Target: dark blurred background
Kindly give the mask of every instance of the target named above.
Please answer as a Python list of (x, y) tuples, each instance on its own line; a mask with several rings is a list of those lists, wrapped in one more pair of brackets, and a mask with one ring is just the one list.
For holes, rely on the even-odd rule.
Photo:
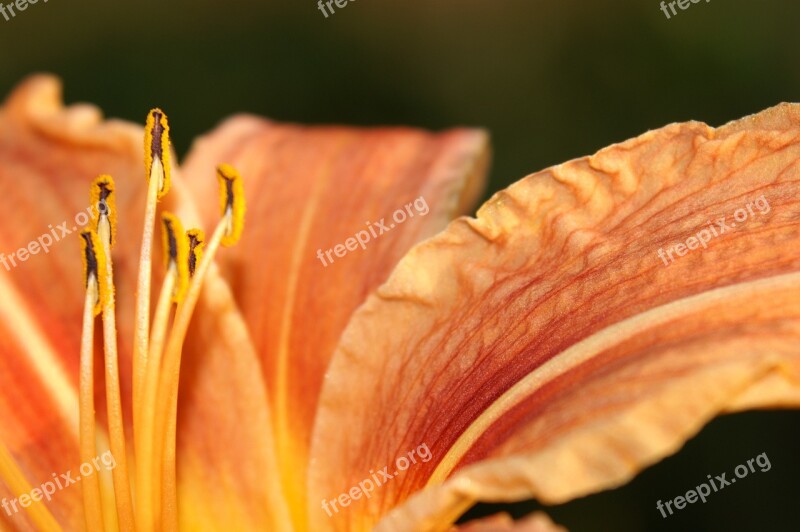
[[(457, 125), (481, 126), (492, 134), (495, 155), (488, 194), (532, 172), (675, 121), (700, 120), (715, 126), (784, 101), (800, 100), (800, 47), (797, 39), (800, 5), (796, 0), (701, 2), (667, 20), (655, 0), (357, 0), (326, 19), (313, 0), (272, 1), (148, 0), (132, 2), (41, 0), (8, 22), (0, 16), (0, 89), (5, 95), (21, 78), (36, 71), (54, 72), (64, 79), (66, 101), (91, 101), (113, 116), (140, 122), (153, 105), (169, 110), (177, 152), (185, 154), (193, 137), (208, 130), (231, 113), (250, 112), (285, 121), (358, 124), (405, 124), (437, 129)], [(624, 488), (545, 510), (572, 530), (798, 530), (800, 521), (800, 413), (779, 412), (730, 416), (715, 421), (677, 455), (648, 470)], [(664, 520), (656, 509), (655, 502), (679, 496), (706, 478), (728, 470), (764, 451), (773, 466)], [(506, 506), (480, 505), (470, 516), (506, 510), (520, 516), (537, 507), (535, 503)]]

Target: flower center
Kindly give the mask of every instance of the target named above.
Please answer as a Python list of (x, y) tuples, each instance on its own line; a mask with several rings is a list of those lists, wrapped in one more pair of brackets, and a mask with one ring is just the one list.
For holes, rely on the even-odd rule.
[(91, 199), (103, 206), (96, 215), (93, 228), (82, 233), (86, 294), (81, 348), (80, 383), (80, 455), (84, 462), (97, 456), (94, 405), (93, 335), (96, 315), (102, 314), (107, 405), (110, 450), (118, 465), (112, 470), (114, 507), (104, 506), (98, 477), (87, 478), (82, 485), (86, 523), (89, 530), (104, 530), (104, 523), (117, 522), (121, 531), (177, 530), (176, 435), (178, 394), (182, 349), (203, 282), (218, 248), (235, 244), (242, 232), (244, 208), (243, 189), (240, 174), (226, 163), (217, 169), (222, 217), (207, 243), (201, 229), (185, 231), (179, 219), (171, 213), (162, 213), (162, 229), (166, 271), (151, 325), (150, 316), (153, 235), (158, 202), (170, 189), (170, 152), (169, 127), (165, 113), (157, 109), (149, 112), (145, 130), (145, 166), (148, 177), (148, 189), (136, 292), (135, 333), (133, 356), (133, 411), (135, 474), (135, 497), (128, 472), (126, 443), (121, 403), (116, 338), (115, 291), (111, 248), (116, 239), (115, 185), (111, 176), (99, 176), (91, 186)]

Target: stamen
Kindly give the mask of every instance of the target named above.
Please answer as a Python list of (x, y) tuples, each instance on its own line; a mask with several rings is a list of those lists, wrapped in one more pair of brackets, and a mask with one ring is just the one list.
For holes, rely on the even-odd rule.
[(162, 512), (164, 525), (167, 530), (176, 530), (178, 521), (177, 512), (176, 443), (177, 421), (177, 409), (182, 349), (194, 309), (199, 298), (205, 277), (220, 245), (227, 241), (230, 245), (240, 238), (243, 227), (244, 200), (240, 174), (229, 165), (222, 165), (218, 170), (221, 186), (221, 202), (223, 206), (223, 217), (216, 228), (196, 269), (184, 300), (179, 304), (164, 356), (163, 365), (159, 386), (156, 425), (164, 436), (156, 441), (155, 460), (163, 459), (163, 465), (160, 469), (163, 474), (163, 493)]
[(153, 474), (163, 474), (163, 498), (162, 507), (165, 526), (173, 526), (177, 521), (176, 507), (177, 491), (175, 464), (175, 432), (178, 394), (182, 349), (191, 318), (200, 294), (204, 277), (223, 239), (230, 221), (224, 218), (219, 223), (195, 272), (185, 298), (179, 306), (167, 344), (158, 389), (158, 400), (155, 420), (157, 433), (154, 450), (155, 466)]
[(217, 170), (220, 187), (220, 200), (221, 212), (223, 219), (227, 219), (228, 223), (224, 237), (222, 240), (222, 245), (227, 247), (235, 244), (241, 236), (244, 223), (245, 205), (243, 187), (241, 176), (236, 169), (227, 164), (221, 164)]
[(162, 507), (162, 519), (165, 531), (176, 532), (178, 528), (177, 485), (177, 465), (176, 452), (177, 430), (177, 416), (178, 402), (176, 393), (175, 399), (170, 402), (167, 418), (167, 425), (163, 440), (164, 444), (163, 451), (162, 476), (163, 480)]
[(202, 230), (198, 229), (192, 229), (187, 232), (187, 237), (189, 241), (189, 252), (188, 269), (190, 279), (194, 276), (196, 268), (202, 258), (205, 241), (205, 236)]
[[(96, 441), (96, 420), (94, 402), (94, 320), (100, 308), (100, 301), (98, 281), (98, 262), (95, 250), (100, 248), (99, 239), (94, 231), (85, 231), (81, 233), (83, 247), (84, 269), (86, 277), (86, 292), (81, 341), (80, 360), (79, 410), (80, 422), (80, 457), (83, 464), (98, 456)], [(83, 479), (82, 488), (84, 513), (87, 530), (104, 531), (100, 486), (98, 475), (91, 475)]]
[[(97, 452), (97, 433), (93, 397), (93, 350), (94, 316), (102, 310), (110, 449), (117, 462), (112, 472), (116, 509), (106, 507), (105, 517), (118, 518), (119, 528), (125, 532), (177, 530), (178, 521), (177, 510), (176, 442), (178, 394), (182, 349), (193, 313), (200, 296), (204, 280), (220, 245), (229, 246), (237, 242), (243, 231), (245, 206), (241, 176), (233, 167), (224, 164), (217, 167), (222, 217), (207, 245), (203, 232), (195, 228), (185, 234), (179, 220), (169, 213), (162, 216), (166, 274), (150, 330), (150, 311), (153, 237), (157, 203), (170, 189), (170, 146), (168, 118), (158, 108), (149, 113), (145, 130), (145, 166), (148, 183), (136, 295), (133, 379), (137, 512), (134, 517), (127, 467), (126, 443), (120, 393), (116, 331), (115, 299), (111, 250), (116, 238), (115, 187), (111, 176), (99, 176), (92, 185), (92, 201), (96, 206), (96, 230), (83, 232), (86, 285), (86, 302), (81, 351), (81, 458), (90, 461)], [(87, 528), (102, 531), (104, 494), (96, 479), (83, 485)], [(173, 303), (178, 304), (171, 330), (167, 337)]]
[(162, 231), (165, 254), (165, 260), (168, 268), (173, 265), (176, 268), (178, 277), (178, 282), (172, 298), (173, 302), (178, 303), (183, 297), (188, 286), (189, 278), (189, 242), (184, 236), (183, 227), (178, 218), (174, 215), (170, 213), (162, 213), (162, 219), (164, 226), (164, 230)]
[(154, 474), (156, 459), (154, 450), (156, 438), (161, 437), (156, 434), (155, 417), (159, 375), (165, 338), (173, 301), (172, 295), (175, 288), (177, 275), (175, 267), (171, 265), (167, 271), (157, 305), (154, 320), (146, 378), (143, 384), (141, 412), (140, 411), (141, 432), (137, 440), (137, 479), (142, 479), (137, 486), (137, 506), (140, 518), (140, 526), (145, 530), (157, 529), (160, 497), (160, 474)]
[(170, 187), (170, 146), (169, 125), (166, 115), (159, 109), (152, 109), (148, 115), (145, 130), (145, 162), (148, 179), (157, 178), (159, 186), (158, 199), (164, 198)]
[(107, 231), (111, 246), (113, 246), (116, 240), (116, 234), (117, 216), (115, 198), (115, 185), (112, 177), (108, 175), (101, 175), (93, 181), (90, 191), (90, 204), (93, 208), (92, 213), (92, 221), (102, 241), (102, 233)]
[(154, 421), (158, 388), (159, 373), (166, 334), (173, 302), (180, 302), (188, 284), (188, 265), (189, 241), (175, 235), (183, 235), (182, 225), (177, 217), (169, 213), (162, 214), (164, 255), (167, 265), (167, 271), (157, 305), (152, 327), (146, 375), (143, 385), (142, 405), (140, 414), (141, 426), (141, 435), (137, 437), (138, 449), (137, 454), (138, 462), (137, 477), (144, 479), (137, 492), (137, 501), (144, 520), (139, 526), (148, 526), (144, 523), (157, 523), (159, 514), (160, 492), (160, 474), (153, 474), (155, 466), (154, 453), (155, 426)]
[[(167, 193), (170, 185), (170, 152), (169, 127), (166, 115), (159, 109), (154, 109), (148, 114), (144, 140), (145, 162), (148, 185), (136, 295), (135, 318), (135, 339), (133, 351), (133, 398), (135, 406), (141, 404), (142, 386), (147, 374), (147, 362), (149, 350), (150, 308), (152, 264), (152, 247), (157, 201)], [(139, 408), (134, 408), (134, 433), (140, 432)], [(141, 486), (145, 480), (137, 477), (137, 485)], [(141, 451), (136, 449), (137, 456), (141, 456)]]
[[(83, 251), (82, 255), (84, 267), (84, 273), (85, 285), (88, 291), (91, 279), (93, 279), (96, 285), (101, 265), (104, 269), (105, 265), (99, 263), (104, 257), (98, 255), (98, 251), (101, 247), (97, 234), (93, 231), (83, 231), (81, 234)], [(102, 300), (99, 292), (99, 288), (96, 288), (96, 297), (93, 303), (93, 316), (99, 315), (102, 309)]]
[(103, 225), (102, 218), (98, 230), (107, 234), (98, 235), (101, 245), (100, 249), (95, 249), (99, 275), (99, 289), (102, 306), (103, 333), (105, 357), (107, 408), (110, 448), (117, 464), (112, 472), (120, 529), (126, 532), (134, 530), (134, 519), (127, 465), (127, 457), (119, 379), (115, 302), (112, 259), (110, 250), (111, 242), (110, 224)]
[[(0, 479), (18, 499), (21, 494), (31, 494), (32, 488), (21, 469), (1, 439), (0, 442)], [(62, 531), (61, 527), (50, 512), (44, 503), (40, 500), (36, 500), (31, 497), (31, 505), (25, 509), (33, 522), (39, 529), (49, 532), (53, 532)]]

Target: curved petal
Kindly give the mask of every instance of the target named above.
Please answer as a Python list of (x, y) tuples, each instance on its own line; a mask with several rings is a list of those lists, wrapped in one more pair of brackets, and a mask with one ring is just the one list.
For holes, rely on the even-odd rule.
[[(487, 157), (486, 137), (481, 131), (459, 130), (433, 134), (408, 129), (356, 129), (340, 127), (306, 127), (276, 124), (251, 117), (236, 117), (196, 144), (184, 168), (197, 198), (215, 193), (215, 185), (202, 178), (220, 161), (236, 166), (244, 177), (248, 211), (243, 241), (220, 257), (221, 268), (232, 285), (262, 361), (272, 404), (284, 485), (294, 506), (292, 515), (299, 524), (303, 519), (302, 506), (308, 443), (319, 390), (330, 355), (353, 310), (385, 278), (391, 268), (414, 243), (439, 231), (454, 215), (464, 210), (479, 195)], [(206, 221), (216, 220), (220, 214), (210, 207), (204, 212)], [(357, 233), (364, 244), (359, 246), (355, 238)]]
[[(413, 464), (367, 498), (360, 498), (332, 517), (311, 505), (309, 521), (320, 529), (366, 529), (421, 488), (429, 488), (382, 520), (379, 530), (442, 528), (477, 500), (516, 500), (535, 497), (548, 502), (562, 501), (626, 481), (645, 466), (674, 451), (714, 415), (733, 408), (800, 405), (800, 302), (798, 188), (800, 145), (800, 106), (784, 105), (715, 130), (697, 122), (672, 125), (523, 179), (488, 202), (474, 219), (459, 219), (442, 233), (414, 248), (400, 263), (388, 281), (356, 313), (336, 350), (321, 398), (312, 447), (311, 501), (335, 497), (384, 464), (400, 465), (399, 459), (424, 443), (433, 458)], [(720, 217), (729, 226), (710, 231)], [(348, 438), (334, 438), (346, 425)]]

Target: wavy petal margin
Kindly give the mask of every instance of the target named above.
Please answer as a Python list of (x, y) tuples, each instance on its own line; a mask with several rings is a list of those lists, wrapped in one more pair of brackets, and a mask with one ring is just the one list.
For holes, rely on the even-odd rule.
[[(219, 261), (224, 275), (231, 283), (261, 358), (271, 400), (284, 486), (292, 505), (293, 517), (301, 527), (304, 519), (305, 477), (310, 432), (325, 369), (336, 344), (351, 315), (371, 291), (386, 279), (390, 270), (413, 244), (440, 231), (454, 216), (465, 211), (479, 196), (488, 159), (487, 137), (482, 131), (460, 129), (437, 134), (410, 129), (360, 129), (340, 127), (306, 127), (273, 123), (243, 115), (229, 120), (215, 131), (195, 144), (184, 168), (197, 199), (213, 193), (213, 186), (201, 177), (222, 161), (238, 168), (244, 178), (248, 209), (244, 236), (238, 246), (221, 254)], [(203, 212), (207, 223), (220, 217), (212, 207)]]
[[(547, 503), (560, 502), (626, 482), (643, 468), (674, 452), (716, 414), (743, 408), (800, 406), (800, 115), (800, 106), (785, 104), (716, 129), (695, 122), (672, 125), (528, 177), (496, 195), (480, 209), (477, 219), (460, 218), (441, 234), (415, 247), (353, 317), (333, 358), (320, 401), (311, 454), (309, 522), (315, 530), (367, 530), (379, 523), (377, 530), (441, 530), (477, 501), (508, 501), (535, 498)], [(386, 465), (391, 477), (367, 496), (352, 488)], [(321, 506), (337, 498), (340, 510), (329, 517)], [(722, 217), (727, 228), (710, 229)]]

